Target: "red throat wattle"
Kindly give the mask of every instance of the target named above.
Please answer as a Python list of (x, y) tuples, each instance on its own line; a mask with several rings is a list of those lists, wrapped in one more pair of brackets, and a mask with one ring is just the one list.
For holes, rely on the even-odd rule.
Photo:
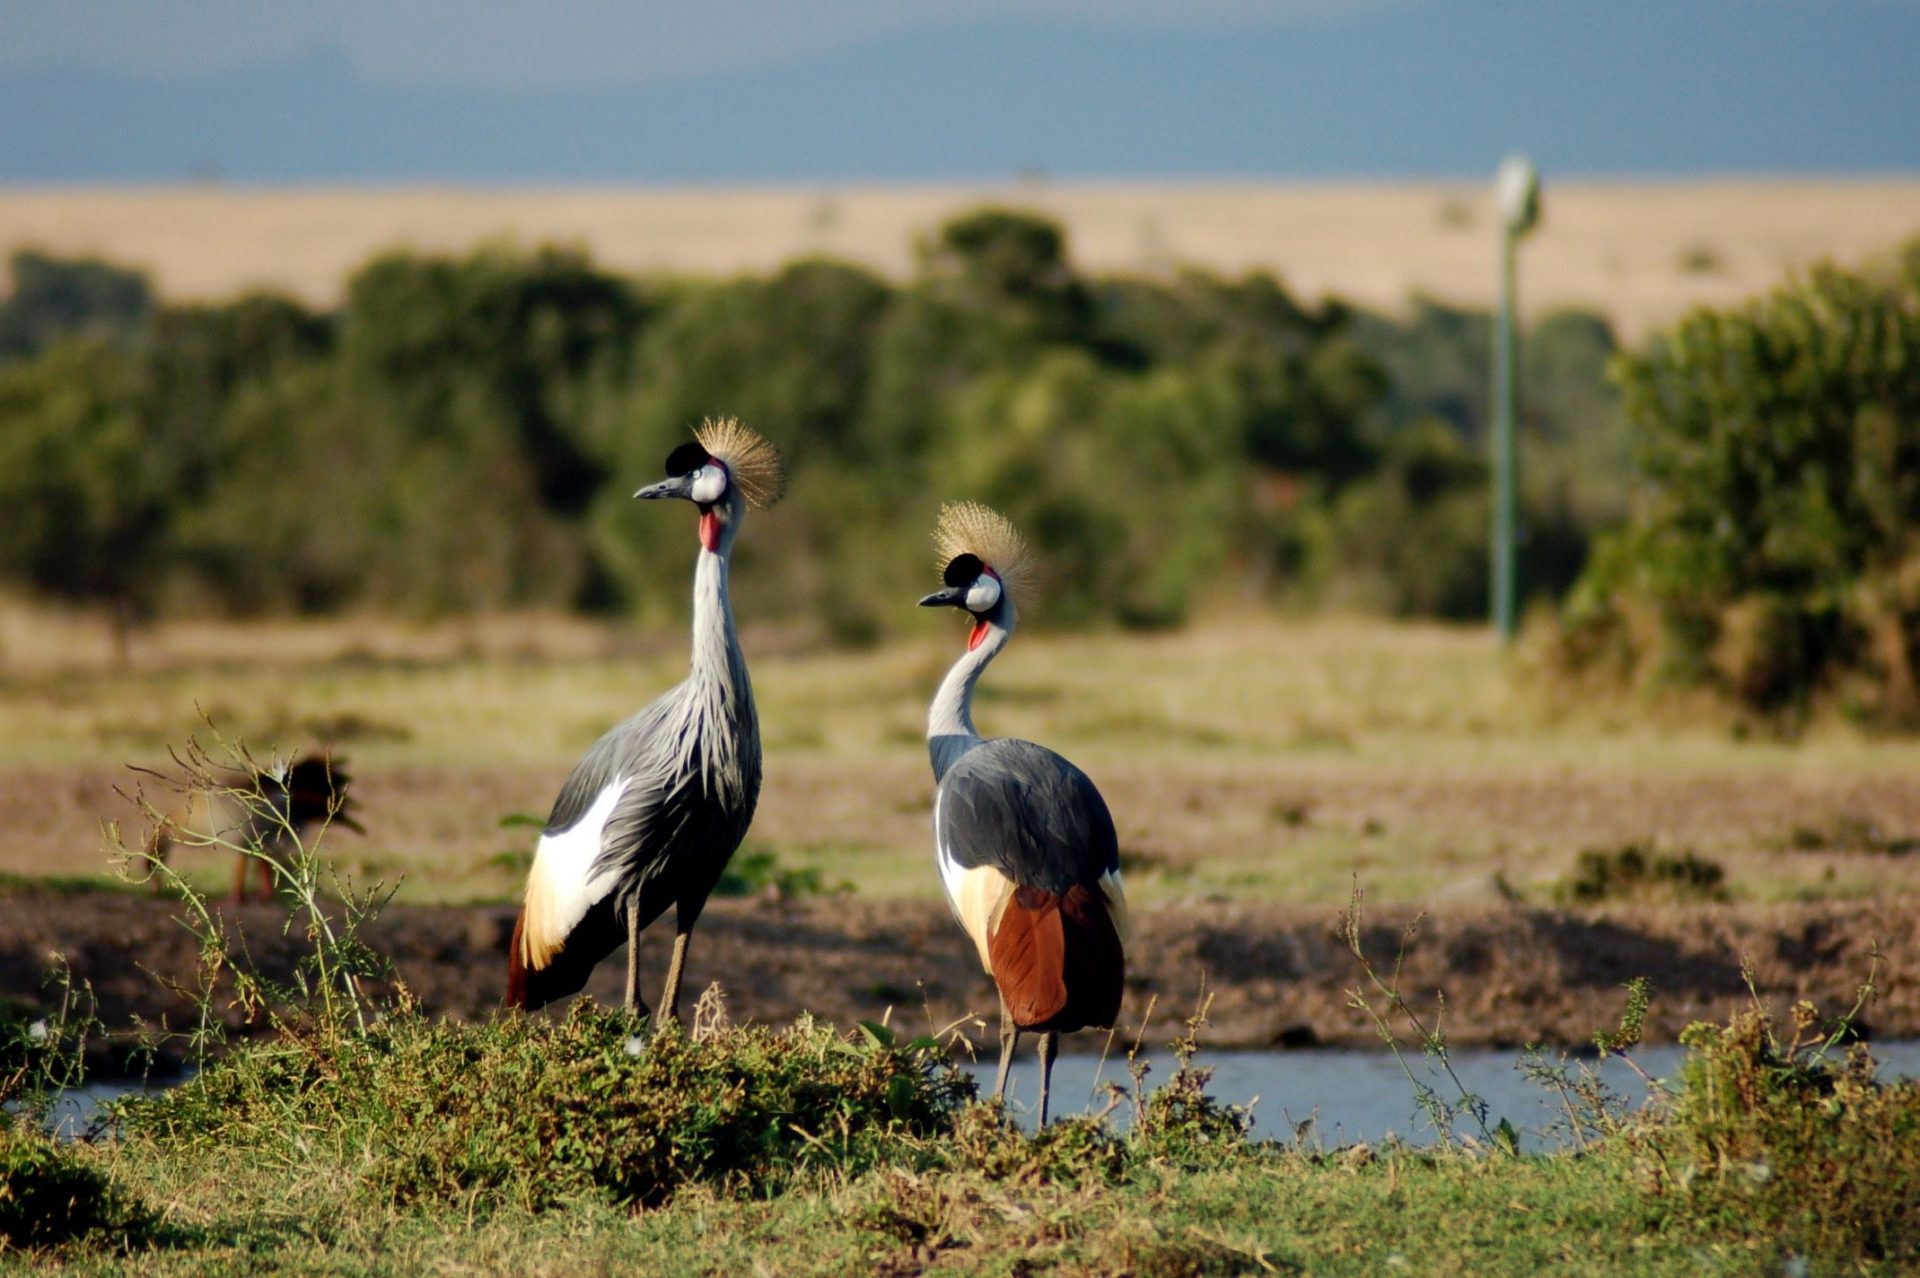
[(717, 514), (711, 510), (701, 512), (699, 523), (699, 534), (702, 545), (710, 553), (718, 553), (720, 540), (721, 528)]
[(988, 632), (988, 626), (985, 621), (976, 619), (972, 626), (968, 641), (968, 652), (974, 651), (983, 642)]

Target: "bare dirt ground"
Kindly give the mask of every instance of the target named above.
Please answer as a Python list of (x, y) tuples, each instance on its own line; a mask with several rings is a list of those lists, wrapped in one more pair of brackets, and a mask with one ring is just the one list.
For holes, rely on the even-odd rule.
[[(1625, 773), (1554, 766), (1500, 771), (1306, 759), (1193, 761), (1097, 759), (1078, 752), (1113, 799), (1131, 895), (1144, 905), (1256, 900), (1339, 905), (1355, 881), (1383, 903), (1489, 904), (1515, 895), (1544, 903), (1586, 850), (1612, 852), (1630, 845), (1702, 855), (1723, 865), (1734, 897), (1755, 900), (1920, 896), (1920, 785), (1898, 772)], [(513, 811), (542, 815), (566, 768), (498, 765), (355, 765), (354, 793), (369, 834), (333, 830), (321, 844), (327, 858), (357, 879), (398, 882), (406, 903), (512, 900), (521, 886), (534, 834), (499, 822)], [(782, 871), (815, 872), (823, 889), (849, 885), (861, 899), (938, 899), (928, 848), (930, 782), (920, 757), (786, 758), (771, 766), (747, 849), (771, 852)], [(97, 766), (0, 768), (0, 874), (105, 877), (111, 873), (99, 823), (120, 818), (130, 843), (141, 841), (139, 813), (120, 793), (141, 779), (127, 767)], [(176, 851), (174, 865), (207, 886), (226, 883), (233, 857), (216, 849)]]
[[(1562, 704), (1480, 634), (1459, 629), (1337, 620), (1241, 619), (1170, 636), (1034, 635), (997, 667), (982, 726), (1054, 744), (1090, 771), (1114, 807), (1136, 918), (1128, 1021), (1156, 1002), (1149, 1038), (1165, 1037), (1206, 990), (1216, 995), (1209, 1041), (1219, 1046), (1371, 1042), (1371, 1025), (1346, 1002), (1361, 973), (1334, 933), (1356, 882), (1371, 903), (1366, 951), (1387, 967), (1415, 910), (1430, 912), (1408, 949), (1402, 985), (1411, 1000), (1446, 992), (1445, 1025), (1456, 1043), (1583, 1042), (1620, 1013), (1623, 982), (1643, 974), (1659, 985), (1651, 1028), (1668, 1038), (1692, 1019), (1725, 1015), (1746, 997), (1741, 961), (1775, 1004), (1806, 995), (1835, 1013), (1851, 1002), (1876, 942), (1886, 956), (1868, 1023), (1881, 1035), (1920, 1034), (1920, 995), (1911, 976), (1920, 909), (1920, 743), (1827, 723), (1797, 742), (1733, 735), (1723, 720), (1632, 705)], [(11, 659), (0, 675), (0, 1006), (41, 1008), (47, 956), (63, 950), (98, 992), (109, 1024), (185, 1013), (152, 973), (178, 984), (193, 972), (194, 946), (166, 903), (113, 887), (98, 823), (138, 815), (116, 791), (196, 731), (201, 708), (265, 753), (331, 742), (349, 753), (365, 837), (332, 831), (318, 854), (359, 881), (400, 879), (399, 897), (370, 939), (432, 1011), (473, 1017), (498, 1001), (508, 924), (535, 838), (501, 817), (543, 811), (582, 748), (611, 720), (685, 670), (682, 637), (526, 621), (422, 633), (329, 626), (162, 628), (141, 640), (131, 669), (83, 659), (80, 622), (0, 612)], [(840, 1020), (887, 1015), (917, 1031), (994, 1009), (993, 995), (940, 901), (929, 849), (930, 778), (923, 751), (925, 696), (950, 657), (951, 636), (850, 654), (756, 642), (755, 682), (767, 744), (767, 781), (745, 852), (803, 880), (778, 901), (759, 895), (714, 902), (695, 942), (691, 988), (723, 981), (736, 1015), (778, 1021), (806, 1008)], [(1629, 847), (1714, 860), (1725, 870), (1725, 903), (1557, 908), (1580, 853)], [(273, 971), (290, 955), (273, 909), (242, 910), (250, 950)], [(180, 851), (175, 865), (216, 893), (231, 881), (227, 855)], [(645, 946), (648, 989), (657, 988), (666, 939)], [(617, 999), (623, 965), (614, 960), (593, 991)]]
[[(374, 252), (398, 245), (459, 252), (488, 241), (583, 244), (608, 266), (631, 271), (717, 274), (770, 270), (800, 254), (832, 254), (899, 276), (912, 264), (915, 238), (959, 210), (990, 201), (1044, 210), (1067, 224), (1077, 260), (1099, 271), (1153, 271), (1183, 262), (1230, 272), (1272, 268), (1306, 297), (1334, 293), (1374, 308), (1399, 309), (1416, 291), (1461, 304), (1491, 303), (1495, 227), (1486, 184), (1045, 184), (915, 187), (481, 189), (477, 188), (14, 188), (0, 192), (0, 250), (33, 244), (57, 251), (96, 253), (150, 268), (165, 294), (200, 299), (265, 285), (327, 305), (339, 299), (347, 275)], [(1609, 313), (1629, 340), (1670, 322), (1694, 304), (1728, 304), (1770, 287), (1787, 271), (1830, 256), (1853, 264), (1920, 231), (1920, 181), (1894, 179), (1559, 183), (1548, 179), (1542, 226), (1524, 250), (1520, 300), (1529, 313), (1575, 304)]]
[[(1724, 1017), (1751, 999), (1740, 965), (1777, 1014), (1804, 997), (1832, 1015), (1847, 1010), (1880, 952), (1877, 993), (1863, 1020), (1878, 1038), (1920, 1035), (1920, 983), (1913, 968), (1920, 917), (1910, 904), (1826, 903), (1617, 908), (1575, 912), (1517, 907), (1461, 908), (1419, 918), (1402, 907), (1363, 916), (1363, 949), (1385, 974), (1405, 947), (1399, 988), (1457, 1046), (1582, 1045), (1619, 1018), (1625, 981), (1645, 975), (1657, 986), (1647, 1037), (1667, 1042), (1691, 1021)], [(780, 1022), (806, 1011), (840, 1022), (886, 1018), (912, 1032), (957, 1026), (980, 1045), (992, 1041), (993, 992), (943, 908), (931, 902), (733, 900), (713, 903), (697, 931), (688, 973), (692, 992), (721, 981), (734, 1019)], [(1148, 1041), (1170, 1038), (1206, 993), (1214, 998), (1203, 1042), (1220, 1049), (1374, 1044), (1377, 1033), (1347, 994), (1366, 979), (1340, 938), (1343, 912), (1335, 908), (1247, 904), (1170, 906), (1139, 912), (1130, 946), (1129, 991), (1117, 1042), (1130, 1043), (1151, 1006)], [(190, 1024), (191, 1005), (167, 986), (192, 987), (196, 946), (168, 902), (138, 893), (0, 893), (0, 985), (19, 1012), (42, 1006), (52, 994), (39, 990), (51, 951), (64, 951), (75, 976), (93, 986), (105, 1024)], [(504, 907), (394, 906), (367, 934), (430, 1014), (483, 1017), (498, 1005), (513, 911)], [(254, 903), (233, 912), (262, 970), (284, 979), (299, 941), (285, 936), (281, 911)], [(587, 992), (604, 1002), (619, 1002), (625, 965), (616, 958), (602, 965)], [(656, 992), (668, 941), (643, 937), (643, 989)], [(1070, 1049), (1098, 1052), (1105, 1035), (1088, 1031)]]

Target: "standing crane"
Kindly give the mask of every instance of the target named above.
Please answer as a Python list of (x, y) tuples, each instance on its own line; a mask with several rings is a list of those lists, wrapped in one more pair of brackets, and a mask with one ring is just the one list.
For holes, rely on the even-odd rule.
[(1050, 1078), (1061, 1032), (1114, 1025), (1124, 990), (1126, 912), (1114, 825), (1108, 806), (1089, 777), (1061, 755), (1031, 742), (1010, 738), (982, 739), (970, 713), (974, 687), (984, 669), (1010, 640), (1017, 620), (1016, 598), (1027, 591), (1028, 552), (1021, 536), (1005, 518), (977, 502), (944, 506), (935, 534), (945, 588), (918, 601), (922, 607), (953, 606), (972, 618), (966, 651), (945, 677), (929, 709), (928, 744), (937, 787), (934, 814), (936, 858), (947, 900), (1000, 993), (1001, 1053), (994, 1096), (1003, 1096), (1020, 1032), (1037, 1032), (1042, 1073), (1038, 1121), (1046, 1124)]
[(731, 418), (705, 423), (665, 461), (669, 478), (635, 492), (636, 499), (686, 498), (697, 506), (699, 547), (694, 574), (691, 671), (688, 678), (606, 733), (578, 763), (565, 783), (543, 828), (510, 947), (507, 1005), (535, 1009), (581, 990), (593, 968), (624, 941), (628, 947), (626, 1006), (630, 1014), (650, 1015), (637, 989), (639, 933), (672, 905), (677, 931), (661, 1003), (667, 1017), (678, 1020), (679, 993), (691, 931), (752, 819), (762, 780), (761, 740), (746, 664), (737, 637), (728, 594), (729, 557), (749, 506), (766, 509), (782, 495), (783, 475), (778, 453), (768, 441)]

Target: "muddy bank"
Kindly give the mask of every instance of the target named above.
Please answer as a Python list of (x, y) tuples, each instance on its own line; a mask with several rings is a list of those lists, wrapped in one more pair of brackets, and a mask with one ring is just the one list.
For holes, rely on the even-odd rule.
[[(1878, 994), (1863, 1017), (1874, 1037), (1920, 1036), (1920, 987), (1913, 975), (1920, 911), (1912, 901), (1612, 908), (1573, 912), (1507, 907), (1462, 908), (1421, 918), (1406, 946), (1399, 985), (1411, 1003), (1435, 1018), (1444, 991), (1444, 1028), (1454, 1045), (1583, 1044), (1619, 1016), (1624, 982), (1645, 975), (1657, 986), (1647, 1037), (1669, 1042), (1692, 1020), (1721, 1018), (1750, 999), (1740, 966), (1746, 961), (1759, 990), (1778, 1010), (1803, 997), (1834, 1013), (1848, 1007), (1879, 949)], [(934, 903), (864, 902), (841, 898), (797, 902), (717, 901), (707, 910), (690, 955), (689, 990), (721, 981), (733, 1018), (779, 1022), (806, 1010), (840, 1022), (886, 1016), (912, 1031), (988, 1016), (998, 1004), (944, 908)], [(1151, 998), (1155, 1004), (1149, 1038), (1166, 1038), (1205, 991), (1214, 997), (1205, 1042), (1220, 1048), (1374, 1044), (1376, 1032), (1346, 993), (1365, 978), (1340, 941), (1338, 910), (1265, 905), (1173, 906), (1136, 913), (1123, 1037), (1130, 1038)], [(76, 978), (91, 983), (105, 1024), (190, 1024), (191, 1003), (178, 991), (195, 985), (197, 946), (166, 901), (125, 893), (57, 894), (28, 889), (0, 895), (0, 1016), (35, 1015), (54, 996), (42, 987), (52, 953), (65, 953)], [(466, 1018), (485, 1016), (498, 1004), (512, 915), (506, 908), (394, 906), (366, 935), (428, 1012)], [(254, 960), (269, 977), (286, 979), (300, 948), (275, 908), (252, 904), (230, 910)], [(1363, 944), (1385, 974), (1414, 919), (1411, 911), (1382, 909), (1366, 918)], [(669, 941), (665, 933), (643, 940), (643, 978), (650, 997), (657, 990)], [(625, 964), (605, 963), (588, 991), (605, 1002), (620, 999)], [(1102, 1036), (1088, 1033), (1069, 1049), (1098, 1050)], [(991, 1029), (971, 1024), (977, 1042), (991, 1039)]]

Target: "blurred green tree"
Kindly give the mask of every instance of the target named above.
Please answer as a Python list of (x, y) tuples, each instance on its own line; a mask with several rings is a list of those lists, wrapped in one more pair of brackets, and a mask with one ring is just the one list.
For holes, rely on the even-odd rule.
[[(1800, 713), (1821, 690), (1838, 691), (1857, 713), (1908, 720), (1920, 715), (1915, 678), (1920, 642), (1920, 352), (1920, 255), (1909, 254), (1900, 270), (1881, 277), (1824, 266), (1749, 305), (1726, 311), (1698, 310), (1644, 353), (1617, 361), (1647, 486), (1632, 523), (1601, 555), (1569, 605), (1567, 650), (1581, 659), (1603, 651), (1653, 679), (1716, 683), (1756, 709)], [(1659, 619), (1657, 643), (1637, 637), (1630, 616), (1640, 601)]]
[(138, 335), (155, 307), (151, 289), (145, 274), (92, 258), (63, 258), (32, 249), (19, 249), (10, 257), (11, 290), (0, 304), (0, 363), (33, 355), (67, 338), (86, 338), (113, 343), (128, 343)]

